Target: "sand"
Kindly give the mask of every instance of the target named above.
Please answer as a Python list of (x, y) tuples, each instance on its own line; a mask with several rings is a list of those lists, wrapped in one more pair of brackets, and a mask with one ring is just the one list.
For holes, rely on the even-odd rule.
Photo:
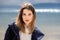
[[(60, 40), (60, 29), (59, 28), (57, 29), (58, 28), (50, 29), (52, 28), (46, 29), (48, 28), (42, 28), (45, 29), (41, 31), (43, 31), (45, 35), (42, 39), (43, 40)], [(4, 40), (4, 37), (6, 29), (2, 28), (0, 30), (0, 40)]]

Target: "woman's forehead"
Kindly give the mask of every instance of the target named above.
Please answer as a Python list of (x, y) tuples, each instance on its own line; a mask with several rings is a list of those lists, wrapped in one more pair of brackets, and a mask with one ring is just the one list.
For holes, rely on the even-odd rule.
[(24, 13), (32, 13), (32, 11), (28, 9), (24, 9), (23, 12)]

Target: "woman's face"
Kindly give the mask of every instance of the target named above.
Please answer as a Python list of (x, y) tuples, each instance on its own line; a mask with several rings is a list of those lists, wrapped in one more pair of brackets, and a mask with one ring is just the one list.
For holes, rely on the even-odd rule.
[(25, 9), (23, 11), (22, 18), (25, 24), (27, 25), (31, 22), (33, 18), (33, 14), (31, 10)]

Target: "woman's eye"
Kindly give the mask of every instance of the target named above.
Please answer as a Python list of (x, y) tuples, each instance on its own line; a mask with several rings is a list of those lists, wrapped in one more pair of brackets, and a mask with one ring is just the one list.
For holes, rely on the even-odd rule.
[(25, 15), (27, 14), (22, 14)]
[(29, 16), (31, 15), (30, 13)]

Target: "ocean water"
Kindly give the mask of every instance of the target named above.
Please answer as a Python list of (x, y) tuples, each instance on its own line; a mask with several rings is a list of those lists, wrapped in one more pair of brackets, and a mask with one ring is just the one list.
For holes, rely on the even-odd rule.
[[(36, 23), (35, 26), (39, 27), (40, 30), (45, 34), (45, 35), (42, 40), (60, 40), (60, 12), (36, 12)], [(14, 22), (18, 14), (18, 12), (17, 11), (14, 11), (14, 12), (13, 11), (5, 11), (10, 8), (9, 7), (8, 8), (5, 7), (5, 8), (0, 7), (1, 9), (0, 9), (0, 40), (3, 40), (5, 34), (5, 32), (7, 28), (9, 23), (10, 24), (10, 23)], [(48, 4), (45, 4), (45, 7), (43, 7), (43, 8), (48, 8), (49, 10), (50, 6), (46, 6), (46, 5), (48, 5)], [(59, 7), (55, 5), (55, 8), (57, 8), (57, 9), (60, 8), (60, 7)], [(35, 5), (35, 6), (38, 9), (38, 6)], [(53, 7), (50, 8), (55, 9)], [(12, 10), (11, 8), (10, 10)], [(42, 7), (42, 6), (39, 4)], [(3, 11), (3, 10), (5, 10)], [(11, 7), (12, 8), (12, 7)], [(42, 8), (41, 9), (42, 9)], [(15, 9), (14, 10), (15, 10)], [(1, 11), (2, 10), (2, 11)]]

